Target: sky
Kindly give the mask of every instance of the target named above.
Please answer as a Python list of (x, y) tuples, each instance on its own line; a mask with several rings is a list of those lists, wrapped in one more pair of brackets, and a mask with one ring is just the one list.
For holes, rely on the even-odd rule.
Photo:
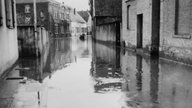
[(75, 8), (79, 11), (84, 10), (88, 10), (89, 8), (89, 3), (88, 5), (89, 1), (88, 3), (89, 0), (57, 0), (57, 1), (62, 3), (63, 2), (65, 3), (63, 4), (73, 7), (71, 8)]

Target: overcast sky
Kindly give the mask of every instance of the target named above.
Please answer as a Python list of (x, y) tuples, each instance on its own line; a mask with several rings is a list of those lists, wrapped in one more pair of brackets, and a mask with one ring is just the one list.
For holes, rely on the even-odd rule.
[(70, 6), (73, 8), (75, 8), (79, 11), (81, 10), (85, 10), (89, 9), (89, 3), (88, 5), (89, 1), (88, 3), (89, 0), (58, 0), (56, 1), (62, 2), (66, 3), (64, 4)]

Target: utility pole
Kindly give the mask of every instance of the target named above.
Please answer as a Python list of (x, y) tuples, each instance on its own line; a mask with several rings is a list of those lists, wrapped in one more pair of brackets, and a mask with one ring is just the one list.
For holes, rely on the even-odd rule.
[(36, 49), (35, 47), (36, 51), (36, 55), (38, 58), (38, 43), (37, 30), (37, 11), (36, 0), (33, 0), (34, 14), (34, 31), (35, 41), (35, 45)]

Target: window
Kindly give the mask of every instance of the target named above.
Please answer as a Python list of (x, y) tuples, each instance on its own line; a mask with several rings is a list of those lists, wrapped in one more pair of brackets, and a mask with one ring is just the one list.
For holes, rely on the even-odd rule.
[(3, 24), (3, 20), (2, 22), (3, 19), (2, 12), (2, 0), (0, 0), (0, 26), (4, 25)]
[(14, 1), (12, 0), (5, 0), (5, 4), (6, 18), (6, 23), (8, 28), (14, 28), (15, 25), (13, 24), (15, 23), (14, 18)]
[(30, 5), (25, 5), (25, 13), (31, 13), (31, 11), (30, 8), (31, 10)]
[(128, 5), (127, 8), (127, 29), (130, 29), (129, 24), (129, 19), (130, 15), (129, 14), (130, 5)]
[(175, 35), (189, 35), (190, 31), (190, 19), (191, 11), (190, 0), (175, 0)]

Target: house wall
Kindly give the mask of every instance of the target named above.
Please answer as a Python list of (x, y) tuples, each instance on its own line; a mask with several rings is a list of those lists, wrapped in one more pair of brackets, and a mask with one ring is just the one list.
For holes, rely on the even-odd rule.
[[(3, 18), (2, 20), (3, 24), (4, 25), (0, 26), (0, 75), (2, 75), (2, 74), (5, 70), (9, 68), (15, 63), (18, 58), (18, 50), (17, 35), (16, 36), (17, 32), (17, 27), (16, 29), (17, 24), (15, 22), (15, 28), (9, 29), (8, 27), (7, 29), (6, 23), (5, 10), (5, 6), (4, 4), (5, 0), (1, 0), (0, 2), (3, 2), (1, 3), (2, 9), (2, 14)], [(14, 3), (14, 12), (15, 16), (16, 16), (16, 12), (15, 5)], [(16, 21), (16, 17), (15, 18), (14, 20)]]
[[(116, 25), (117, 23), (119, 24), (121, 23), (122, 9), (122, 4), (121, 0), (92, 0), (94, 1), (90, 1), (91, 5), (91, 12), (93, 19), (93, 37), (96, 41), (97, 40), (105, 42), (116, 42), (119, 46), (120, 40), (120, 32), (119, 34), (120, 29), (121, 28)], [(116, 38), (117, 36), (118, 38), (118, 39)]]
[[(151, 0), (145, 0), (145, 2), (144, 2), (141, 0), (137, 0), (126, 2), (128, 0), (122, 0), (122, 31), (121, 42), (123, 42), (124, 43), (126, 47), (132, 48), (136, 48), (137, 42), (137, 15), (142, 14), (143, 14), (143, 48), (147, 48), (148, 49), (151, 44), (151, 17), (152, 19), (151, 12)], [(127, 6), (129, 6), (129, 26), (127, 29)]]
[(99, 41), (111, 42), (115, 42), (116, 40), (116, 28), (115, 24), (106, 24), (108, 25), (104, 25), (96, 26), (96, 35), (95, 39)]
[[(180, 12), (178, 13), (178, 17), (179, 21), (178, 24), (176, 24), (176, 19), (175, 19), (177, 14), (176, 11), (176, 0), (163, 0), (165, 1), (161, 2), (161, 28), (160, 47), (160, 51), (162, 56), (167, 57), (172, 59), (181, 61), (187, 63), (192, 63), (192, 42), (191, 38), (192, 30), (192, 12), (191, 8), (192, 6), (192, 2), (189, 0), (178, 0), (180, 5), (179, 5), (178, 9)], [(178, 33), (176, 33), (176, 25), (179, 25), (178, 26)]]
[(84, 30), (82, 29), (87, 27), (86, 23), (75, 22), (71, 22), (71, 28), (70, 26), (71, 30), (71, 35), (74, 36), (79, 36), (85, 32), (82, 31)]

